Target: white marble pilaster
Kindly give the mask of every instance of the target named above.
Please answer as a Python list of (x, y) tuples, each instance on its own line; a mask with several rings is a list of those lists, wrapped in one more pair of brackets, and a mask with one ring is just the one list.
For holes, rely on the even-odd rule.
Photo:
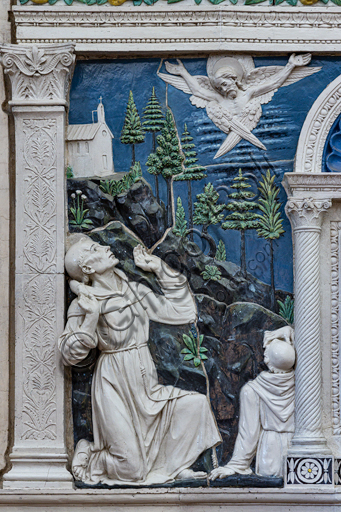
[(297, 354), (297, 363), (295, 373), (295, 431), (289, 455), (301, 456), (330, 454), (322, 429), (321, 387), (322, 383), (321, 355), (320, 338), (321, 314), (320, 277), (320, 237), (322, 221), (322, 215), (331, 205), (331, 199), (296, 198), (290, 196), (286, 205), (286, 212), (292, 224), (295, 252), (295, 346)]
[(74, 62), (73, 45), (38, 46), (2, 46), (0, 50), (1, 62), (10, 81), (12, 90), (10, 103), (15, 122), (16, 185), (15, 330), (14, 419), (14, 445), (10, 454), (12, 468), (4, 477), (4, 488), (39, 488), (72, 487), (72, 478), (66, 467), (67, 459), (64, 436), (64, 376), (63, 367), (56, 346), (56, 340), (64, 325), (64, 237), (65, 223), (64, 200), (64, 143), (66, 98)]

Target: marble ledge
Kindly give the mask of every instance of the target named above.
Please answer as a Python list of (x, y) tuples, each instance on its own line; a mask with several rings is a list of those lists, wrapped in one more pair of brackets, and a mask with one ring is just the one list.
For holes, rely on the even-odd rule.
[(148, 504), (152, 506), (162, 506), (162, 510), (166, 510), (167, 505), (172, 508), (177, 504), (182, 506), (213, 505), (222, 505), (226, 506), (240, 504), (258, 504), (263, 507), (269, 504), (281, 506), (298, 505), (310, 506), (309, 510), (316, 510), (311, 506), (336, 505), (341, 505), (341, 488), (325, 489), (314, 486), (292, 488), (288, 490), (278, 489), (231, 488), (224, 490), (220, 489), (186, 488), (158, 489), (126, 489), (104, 490), (100, 489), (74, 490), (65, 489), (33, 490), (6, 490), (0, 489), (0, 511), (5, 510), (5, 505), (12, 505), (20, 504), (21, 506), (34, 504), (46, 506), (63, 505), (72, 506), (85, 505), (103, 506), (107, 505), (143, 507)]
[(299, 198), (305, 198), (312, 197), (318, 199), (341, 199), (341, 173), (302, 173), (295, 172), (291, 173), (285, 173), (282, 184), (285, 189), (288, 196), (293, 196)]

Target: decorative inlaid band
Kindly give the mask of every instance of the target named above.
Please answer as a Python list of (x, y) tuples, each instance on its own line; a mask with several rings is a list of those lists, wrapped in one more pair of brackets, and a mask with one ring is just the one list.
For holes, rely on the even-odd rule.
[(332, 380), (332, 415), (333, 435), (341, 435), (340, 402), (340, 377), (339, 354), (339, 345), (340, 341), (339, 328), (339, 320), (340, 282), (340, 278), (339, 274), (340, 270), (340, 244), (341, 222), (331, 222), (330, 232), (331, 242), (331, 346)]

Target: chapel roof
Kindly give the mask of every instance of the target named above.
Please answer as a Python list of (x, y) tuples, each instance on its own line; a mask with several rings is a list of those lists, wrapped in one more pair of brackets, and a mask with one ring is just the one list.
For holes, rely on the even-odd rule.
[(98, 123), (93, 123), (91, 124), (81, 124), (69, 125), (67, 129), (67, 141), (73, 141), (92, 140), (95, 136), (99, 128), (100, 124)]

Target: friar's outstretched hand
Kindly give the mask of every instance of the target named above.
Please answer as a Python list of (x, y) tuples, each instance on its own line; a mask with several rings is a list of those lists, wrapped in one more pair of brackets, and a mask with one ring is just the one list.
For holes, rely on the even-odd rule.
[(289, 59), (289, 63), (295, 66), (295, 67), (299, 67), (304, 66), (310, 63), (311, 59), (311, 54), (309, 53), (300, 55), (292, 54)]
[(161, 269), (161, 259), (154, 255), (150, 255), (142, 245), (137, 245), (133, 251), (134, 260), (137, 267), (141, 268), (142, 270), (147, 271), (155, 272)]

